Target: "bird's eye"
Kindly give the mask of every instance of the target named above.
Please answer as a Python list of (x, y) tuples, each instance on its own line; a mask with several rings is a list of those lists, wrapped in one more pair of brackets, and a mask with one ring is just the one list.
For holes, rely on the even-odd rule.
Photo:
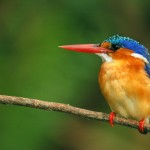
[(118, 44), (111, 44), (111, 45), (110, 49), (115, 51), (121, 48), (122, 48), (122, 46)]
[(99, 45), (97, 46), (99, 47), (103, 47), (107, 49), (109, 49), (115, 51), (123, 47), (124, 46), (122, 46), (119, 44), (113, 44), (109, 42), (103, 41), (105, 42), (103, 42)]

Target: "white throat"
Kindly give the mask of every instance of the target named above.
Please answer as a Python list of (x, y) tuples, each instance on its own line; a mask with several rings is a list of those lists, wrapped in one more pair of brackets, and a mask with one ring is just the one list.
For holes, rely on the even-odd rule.
[(97, 53), (95, 54), (101, 57), (103, 62), (112, 62), (113, 59), (111, 59), (113, 58), (104, 53)]
[[(97, 53), (95, 54), (101, 57), (103, 62), (112, 62), (113, 61), (112, 57), (111, 57), (104, 53)], [(133, 53), (130, 55), (136, 58), (142, 59), (146, 64), (149, 64), (149, 62), (146, 58), (141, 55), (136, 53)]]

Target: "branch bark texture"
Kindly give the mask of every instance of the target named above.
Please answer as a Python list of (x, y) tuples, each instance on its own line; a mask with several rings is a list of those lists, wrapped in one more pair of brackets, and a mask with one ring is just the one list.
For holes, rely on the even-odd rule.
[[(74, 115), (85, 118), (95, 120), (108, 122), (109, 120), (109, 114), (104, 113), (102, 112), (98, 112), (84, 109), (71, 106), (68, 104), (64, 104), (60, 103), (50, 102), (34, 99), (19, 97), (12, 96), (0, 95), (0, 103), (5, 104), (17, 105), (22, 106), (33, 108), (41, 109), (51, 111), (57, 111), (66, 113)], [(133, 128), (138, 128), (138, 122), (134, 120), (131, 120), (119, 117), (115, 117), (114, 122), (116, 124), (117, 124)], [(150, 124), (145, 124), (145, 130), (148, 132), (150, 132)]]

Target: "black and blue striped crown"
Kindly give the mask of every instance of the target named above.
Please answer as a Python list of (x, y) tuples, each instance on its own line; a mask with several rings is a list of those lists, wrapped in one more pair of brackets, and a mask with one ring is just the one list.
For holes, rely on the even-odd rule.
[[(150, 63), (150, 55), (147, 48), (145, 47), (141, 44), (135, 40), (131, 39), (131, 38), (118, 35), (113, 35), (115, 36), (110, 37), (104, 41), (109, 42), (111, 42), (109, 43), (120, 45), (122, 47), (127, 48), (132, 50), (136, 53), (141, 55), (145, 57), (149, 62)], [(150, 64), (147, 64), (146, 63), (146, 68), (145, 68), (148, 74), (150, 75)]]

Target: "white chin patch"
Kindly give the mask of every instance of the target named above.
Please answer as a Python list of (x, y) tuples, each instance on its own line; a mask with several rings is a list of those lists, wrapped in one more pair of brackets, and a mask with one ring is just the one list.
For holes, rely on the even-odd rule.
[(111, 59), (113, 58), (104, 53), (94, 53), (97, 55), (101, 57), (103, 62), (112, 62), (113, 59)]
[(142, 59), (146, 64), (149, 64), (149, 62), (145, 57), (140, 54), (134, 53), (133, 53), (130, 55), (136, 58)]

